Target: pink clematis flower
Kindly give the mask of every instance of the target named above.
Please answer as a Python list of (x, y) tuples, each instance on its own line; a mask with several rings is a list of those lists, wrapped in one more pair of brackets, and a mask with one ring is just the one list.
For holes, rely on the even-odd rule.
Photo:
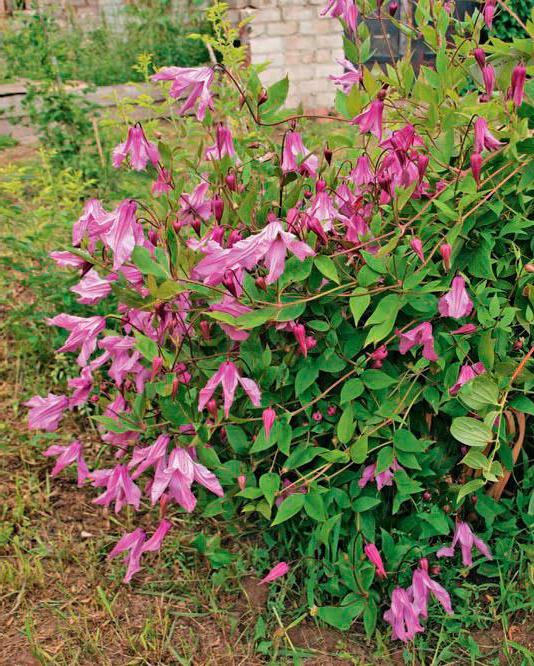
[(355, 0), (330, 0), (328, 5), (320, 12), (320, 17), (328, 17), (339, 18), (343, 20), (350, 31), (354, 34), (356, 29), (358, 14), (358, 9), (354, 1)]
[(493, 20), (496, 8), (496, 0), (486, 0), (483, 10), (484, 21), (488, 29), (492, 29)]
[(330, 75), (329, 79), (341, 87), (344, 94), (349, 94), (353, 87), (362, 83), (363, 77), (361, 70), (357, 69), (348, 59), (341, 59), (337, 61), (345, 70), (342, 75)]
[(511, 99), (516, 107), (521, 106), (524, 96), (524, 90), (526, 78), (526, 67), (521, 63), (514, 67), (511, 77), (511, 85), (507, 92), (507, 99)]
[(474, 124), (474, 153), (481, 153), (484, 148), (490, 151), (498, 150), (497, 149), (504, 144), (497, 140), (489, 131), (487, 122), (483, 117), (478, 117)]
[(212, 213), (212, 208), (211, 201), (208, 196), (209, 183), (204, 181), (196, 186), (191, 193), (185, 193), (181, 195), (181, 208), (178, 217), (178, 223), (180, 227), (189, 224), (197, 231), (199, 231), (201, 222), (208, 220)]
[(235, 156), (235, 151), (231, 131), (221, 123), (218, 123), (216, 130), (216, 140), (214, 144), (206, 149), (205, 156), (206, 160), (220, 160), (227, 156), (231, 158)]
[(478, 187), (480, 185), (482, 164), (482, 158), (480, 153), (473, 152), (470, 157), (470, 165), (473, 177)]
[(66, 467), (73, 463), (77, 463), (77, 483), (79, 487), (83, 486), (85, 479), (90, 478), (90, 474), (82, 454), (82, 445), (79, 440), (75, 440), (68, 446), (52, 445), (42, 454), (48, 457), (57, 456), (56, 462), (51, 474), (52, 477), (56, 476)]
[(413, 639), (417, 633), (424, 631), (424, 628), (420, 625), (418, 615), (411, 590), (405, 590), (397, 586), (393, 591), (391, 599), (391, 606), (389, 610), (385, 612), (383, 616), (385, 621), (391, 625), (392, 629), (392, 640), (398, 639), (406, 642)]
[(472, 365), (468, 364), (464, 364), (460, 369), (456, 383), (450, 388), (449, 393), (452, 395), (456, 395), (462, 386), (477, 376), (487, 372), (482, 362), (478, 362)]
[(490, 100), (494, 90), (495, 86), (496, 76), (494, 67), (491, 65), (485, 65), (481, 68), (482, 76), (485, 88), (485, 95), (481, 96), (480, 101), (484, 102)]
[(443, 243), (439, 248), (440, 254), (443, 260), (443, 264), (446, 271), (450, 270), (451, 263), (452, 247), (449, 243)]
[(131, 478), (125, 465), (117, 465), (111, 469), (96, 470), (92, 473), (93, 483), (93, 487), (106, 487), (106, 491), (92, 501), (95, 504), (102, 505), (108, 507), (113, 502), (115, 502), (115, 513), (119, 513), (125, 504), (131, 504), (137, 512), (140, 506), (141, 492)]
[(391, 466), (382, 472), (376, 474), (376, 463), (365, 467), (363, 471), (362, 476), (358, 483), (359, 487), (363, 488), (371, 481), (376, 481), (377, 488), (379, 491), (386, 486), (392, 486), (395, 472), (403, 469), (399, 464), (396, 459), (393, 459)]
[(451, 288), (449, 292), (440, 298), (438, 305), (439, 313), (444, 317), (451, 317), (457, 319), (469, 316), (473, 308), (473, 304), (465, 287), (465, 281), (463, 277), (458, 276), (453, 279)]
[(293, 131), (288, 131), (285, 137), (282, 157), (281, 168), (284, 174), (295, 171), (315, 179), (317, 174), (318, 158), (310, 153), (304, 145), (300, 133)]
[(230, 248), (223, 248), (218, 245), (211, 244), (206, 247), (206, 257), (199, 262), (193, 269), (193, 277), (203, 280), (205, 284), (216, 285), (224, 281), (226, 274), (239, 274), (243, 270), (250, 270), (262, 260), (269, 271), (265, 280), (267, 284), (272, 284), (282, 275), (285, 265), (285, 257), (288, 250), (302, 261), (307, 257), (315, 255), (314, 251), (305, 243), (299, 240), (294, 234), (284, 231), (281, 222), (275, 218), (259, 233), (237, 242)]
[(165, 459), (161, 458), (156, 466), (156, 470), (150, 490), (151, 501), (154, 505), (165, 492), (188, 512), (192, 512), (196, 505), (196, 498), (191, 489), (194, 480), (219, 497), (224, 497), (224, 492), (216, 476), (204, 466), (194, 460), (190, 453), (185, 448), (175, 448), (169, 456), (168, 464), (165, 465)]
[(142, 226), (137, 222), (136, 217), (137, 203), (130, 200), (124, 200), (115, 210), (112, 214), (112, 219), (108, 229), (101, 236), (102, 240), (106, 246), (112, 250), (114, 254), (113, 263), (113, 269), (115, 270), (121, 267), (124, 263), (130, 259), (136, 245), (142, 245), (144, 241), (144, 236)]
[[(212, 311), (227, 313), (236, 318), (251, 311), (251, 308), (241, 304), (239, 301), (232, 296), (225, 295), (220, 303), (211, 304), (208, 308)], [(248, 331), (239, 329), (229, 324), (219, 321), (218, 322), (219, 325), (228, 336), (231, 339), (235, 341), (245, 341), (250, 335)]]
[(419, 562), (419, 567), (413, 572), (411, 589), (414, 601), (414, 607), (417, 614), (426, 618), (428, 615), (428, 603), (430, 595), (434, 596), (448, 615), (453, 613), (450, 596), (446, 590), (438, 583), (430, 578), (428, 571), (428, 561), (423, 557)]
[(151, 193), (157, 197), (162, 195), (172, 190), (172, 182), (170, 174), (168, 170), (160, 166), (158, 170), (158, 175), (156, 181), (154, 181), (151, 187)]
[(79, 376), (68, 380), (68, 387), (75, 389), (69, 400), (69, 407), (71, 408), (80, 406), (86, 402), (93, 387), (93, 379), (90, 365), (83, 367)]
[(45, 320), (47, 324), (57, 326), (69, 330), (70, 334), (64, 345), (57, 350), (59, 352), (68, 352), (80, 349), (80, 353), (77, 359), (78, 364), (82, 367), (86, 365), (90, 356), (95, 350), (98, 336), (100, 332), (104, 330), (106, 323), (105, 317), (99, 316), (95, 316), (86, 318), (69, 315), (64, 313)]
[(110, 294), (112, 290), (109, 278), (101, 278), (95, 269), (92, 269), (87, 272), (79, 283), (69, 290), (79, 295), (78, 302), (84, 304), (93, 305), (99, 302)]
[(438, 357), (434, 349), (434, 340), (432, 332), (432, 326), (430, 322), (423, 322), (423, 323), (406, 332), (400, 334), (400, 339), (399, 352), (404, 355), (412, 348), (419, 345), (423, 345), (423, 350), (422, 354), (425, 359), (432, 361), (437, 361)]
[(143, 129), (139, 124), (129, 128), (127, 138), (125, 142), (117, 145), (113, 151), (112, 163), (115, 168), (119, 168), (128, 155), (130, 156), (130, 163), (133, 169), (139, 171), (144, 170), (149, 160), (153, 166), (157, 166), (160, 160), (159, 150), (155, 144), (147, 140)]
[(135, 447), (128, 465), (129, 472), (136, 467), (135, 471), (130, 475), (133, 480), (137, 479), (147, 469), (151, 467), (155, 467), (160, 460), (165, 458), (170, 439), (169, 435), (160, 435), (153, 444), (146, 447)]
[(57, 430), (60, 421), (63, 416), (64, 411), (68, 408), (69, 404), (68, 398), (64, 395), (56, 395), (50, 392), (46, 398), (35, 396), (23, 404), (30, 407), (28, 415), (28, 427), (31, 429), (40, 429), (49, 432)]
[(375, 566), (377, 574), (379, 578), (386, 578), (387, 576), (381, 556), (378, 550), (374, 544), (369, 543), (365, 545), (364, 550), (365, 554), (371, 563)]
[(490, 551), (487, 545), (473, 533), (469, 525), (464, 522), (458, 522), (455, 531), (452, 543), (450, 547), (442, 547), (436, 554), (438, 558), (443, 557), (453, 557), (456, 545), (459, 544), (461, 549), (463, 566), (472, 566), (472, 550), (475, 546), (481, 554), (490, 560), (493, 559)]
[(413, 251), (422, 262), (424, 262), (424, 258), (422, 241), (418, 238), (415, 237), (410, 240), (410, 246)]
[(264, 428), (265, 434), (266, 439), (268, 440), (270, 435), (271, 430), (276, 418), (276, 411), (271, 407), (269, 407), (263, 411), (262, 416), (262, 420)]
[(132, 579), (133, 575), (141, 570), (140, 559), (143, 553), (156, 551), (160, 549), (162, 542), (164, 538), (171, 528), (171, 524), (169, 520), (163, 519), (151, 538), (147, 539), (144, 531), (140, 527), (130, 533), (125, 534), (117, 543), (107, 557), (111, 559), (124, 552), (128, 551), (124, 561), (128, 563), (126, 574), (123, 580), (127, 583)]
[(384, 343), (374, 351), (368, 354), (370, 360), (372, 360), (371, 367), (377, 369), (383, 367), (383, 362), (388, 356), (388, 352), (387, 347)]
[(269, 583), (287, 574), (289, 570), (289, 565), (285, 562), (280, 562), (271, 569), (268, 573), (257, 585), (261, 585)]
[(111, 223), (113, 214), (106, 211), (99, 200), (95, 199), (90, 199), (85, 203), (83, 212), (79, 219), (74, 223), (72, 231), (72, 245), (77, 248), (85, 237), (88, 239), (88, 248), (89, 252), (93, 252), (97, 241), (109, 227)]
[(475, 324), (470, 323), (462, 326), (450, 332), (451, 335), (455, 335), (470, 334), (476, 332), (477, 328)]
[(70, 252), (66, 251), (54, 251), (49, 254), (50, 258), (54, 260), (57, 265), (63, 268), (73, 268), (77, 269), (86, 268), (88, 264), (86, 260)]
[(380, 141), (382, 138), (382, 119), (384, 107), (384, 102), (380, 99), (376, 99), (371, 102), (368, 110), (355, 117), (351, 122), (351, 124), (355, 124), (359, 126), (360, 132), (365, 133), (373, 133)]
[(367, 155), (363, 155), (358, 158), (355, 168), (351, 170), (349, 178), (356, 186), (368, 185), (374, 181), (374, 176), (372, 172), (369, 159)]
[(213, 99), (210, 89), (214, 78), (213, 68), (207, 67), (181, 68), (180, 67), (164, 67), (151, 77), (151, 81), (172, 81), (172, 85), (169, 93), (172, 98), (181, 98), (188, 91), (189, 93), (187, 99), (178, 111), (178, 115), (183, 115), (192, 108), (198, 99), (198, 104), (196, 116), (199, 121), (203, 121), (207, 108), (214, 110)]
[(259, 407), (261, 403), (261, 394), (258, 385), (252, 380), (247, 378), (243, 378), (239, 373), (234, 363), (230, 361), (223, 362), (217, 372), (210, 378), (205, 386), (199, 393), (199, 400), (198, 411), (201, 412), (211, 398), (218, 384), (222, 385), (224, 400), (224, 413), (228, 419), (230, 408), (233, 403), (236, 389), (239, 382), (255, 407)]

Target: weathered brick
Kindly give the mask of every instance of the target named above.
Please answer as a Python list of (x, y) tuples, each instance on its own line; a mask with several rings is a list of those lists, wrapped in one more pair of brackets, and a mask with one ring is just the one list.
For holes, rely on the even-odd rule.
[(284, 19), (289, 20), (311, 20), (317, 18), (317, 13), (315, 9), (309, 8), (302, 6), (288, 6), (282, 5), (282, 15)]
[(298, 21), (280, 21), (282, 22), (268, 24), (267, 29), (267, 33), (271, 35), (281, 35), (283, 36), (296, 34), (299, 26)]

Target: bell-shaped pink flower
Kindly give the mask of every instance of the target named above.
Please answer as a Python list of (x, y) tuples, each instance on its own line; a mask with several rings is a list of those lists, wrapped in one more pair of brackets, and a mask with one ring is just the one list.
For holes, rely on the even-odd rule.
[(86, 260), (70, 252), (66, 251), (55, 251), (50, 253), (49, 254), (50, 258), (54, 260), (57, 265), (63, 268), (69, 268), (80, 269), (88, 267), (89, 265)]
[(439, 248), (440, 254), (443, 260), (443, 264), (446, 271), (450, 270), (451, 263), (452, 247), (449, 243), (443, 243)]
[(149, 161), (156, 167), (160, 160), (159, 150), (155, 144), (147, 140), (143, 129), (139, 124), (129, 128), (127, 138), (125, 142), (117, 145), (113, 151), (113, 166), (118, 169), (129, 154), (131, 167), (139, 171), (145, 169)]
[(371, 563), (375, 566), (377, 574), (379, 578), (386, 578), (387, 576), (381, 556), (378, 550), (374, 544), (369, 543), (365, 545), (364, 550), (365, 554)]
[(495, 86), (496, 76), (494, 67), (491, 65), (485, 65), (481, 68), (482, 76), (485, 88), (485, 95), (480, 101), (489, 101), (493, 93)]
[(112, 218), (109, 227), (101, 237), (105, 245), (113, 251), (113, 269), (116, 270), (121, 267), (124, 263), (130, 259), (136, 245), (142, 245), (144, 241), (144, 236), (142, 226), (137, 222), (136, 217), (137, 203), (130, 200), (124, 200), (115, 210), (112, 214)]
[(393, 590), (390, 609), (384, 613), (384, 620), (392, 626), (392, 639), (406, 642), (412, 640), (416, 634), (424, 631), (424, 628), (420, 625), (417, 611), (411, 590), (408, 590), (398, 587)]
[(339, 18), (343, 20), (349, 30), (354, 34), (356, 30), (358, 11), (356, 4), (353, 0), (329, 0), (328, 4), (320, 13), (320, 17), (330, 17)]
[(452, 395), (456, 395), (462, 386), (477, 376), (487, 372), (482, 362), (478, 362), (474, 364), (464, 364), (460, 369), (456, 383), (450, 388), (449, 393)]
[(400, 340), (399, 349), (400, 353), (404, 355), (411, 349), (416, 346), (423, 345), (423, 350), (422, 354), (425, 359), (432, 361), (437, 361), (438, 357), (434, 349), (434, 340), (432, 332), (432, 326), (430, 322), (423, 322), (423, 323), (406, 332), (400, 333)]
[(477, 329), (476, 325), (472, 324), (473, 323), (468, 323), (450, 332), (451, 335), (455, 335), (470, 334), (475, 333)]
[(414, 607), (417, 614), (425, 618), (428, 617), (428, 602), (431, 595), (440, 603), (447, 614), (452, 614), (453, 612), (449, 593), (438, 583), (430, 578), (428, 571), (428, 561), (424, 558), (419, 561), (419, 567), (413, 572), (411, 589), (414, 601)]
[(78, 486), (82, 486), (85, 480), (91, 476), (82, 454), (82, 445), (79, 440), (75, 440), (68, 446), (52, 445), (42, 454), (46, 457), (57, 456), (56, 462), (51, 474), (52, 477), (57, 476), (65, 467), (69, 466), (73, 463), (77, 463), (77, 478)]
[(453, 279), (451, 288), (449, 292), (440, 298), (438, 305), (439, 313), (443, 316), (459, 319), (468, 316), (471, 312), (473, 308), (473, 304), (465, 287), (465, 281), (463, 277), (458, 276)]
[(240, 384), (255, 407), (259, 407), (261, 403), (261, 393), (259, 388), (253, 380), (242, 377), (239, 373), (234, 363), (230, 361), (223, 362), (217, 372), (210, 378), (205, 386), (199, 393), (199, 397), (198, 412), (202, 411), (212, 396), (217, 386), (221, 383), (224, 399), (224, 414), (228, 418), (231, 406), (233, 404), (235, 393), (238, 383)]
[(315, 179), (317, 174), (318, 158), (314, 155), (310, 153), (304, 144), (300, 133), (291, 130), (285, 135), (282, 157), (281, 168), (284, 173), (295, 171)]
[(474, 124), (474, 153), (481, 153), (484, 148), (490, 151), (497, 150), (503, 144), (494, 137), (489, 130), (487, 122), (484, 118), (478, 117)]
[(349, 178), (356, 186), (368, 185), (374, 181), (374, 175), (372, 171), (369, 159), (367, 155), (361, 155), (357, 160), (355, 168), (351, 170)]
[(196, 116), (199, 121), (203, 121), (207, 108), (214, 110), (213, 98), (211, 91), (211, 87), (214, 77), (213, 69), (209, 67), (197, 67), (189, 68), (175, 67), (174, 66), (161, 68), (156, 74), (151, 77), (151, 81), (173, 81), (169, 94), (172, 98), (179, 99), (188, 94), (187, 98), (178, 111), (178, 115), (183, 115), (192, 108), (198, 100), (198, 104)]
[(287, 574), (289, 570), (289, 565), (285, 562), (280, 562), (271, 569), (268, 573), (257, 585), (261, 585), (269, 583)]
[(144, 552), (153, 552), (159, 550), (164, 538), (171, 528), (171, 522), (165, 519), (161, 521), (151, 538), (147, 539), (144, 531), (140, 527), (130, 533), (125, 534), (117, 543), (108, 556), (108, 559), (112, 559), (118, 555), (128, 551), (124, 561), (128, 564), (126, 574), (123, 580), (127, 583), (132, 579), (133, 575), (141, 569), (140, 558)]
[(363, 76), (361, 70), (357, 69), (348, 59), (341, 59), (337, 61), (345, 70), (342, 75), (330, 75), (328, 78), (336, 84), (340, 86), (344, 94), (348, 94), (355, 85), (360, 85), (363, 80)]
[(235, 156), (235, 151), (231, 131), (221, 123), (218, 123), (216, 130), (216, 140), (214, 144), (206, 149), (205, 156), (206, 160), (220, 160), (227, 156), (231, 158)]
[(358, 484), (360, 488), (364, 488), (370, 481), (376, 481), (377, 489), (380, 491), (384, 486), (393, 486), (394, 472), (404, 469), (399, 464), (396, 459), (393, 459), (392, 465), (385, 470), (377, 474), (376, 473), (376, 464), (372, 464), (364, 468), (361, 479), (359, 480)]
[[(208, 308), (212, 311), (227, 313), (236, 318), (251, 311), (251, 308), (241, 304), (234, 296), (225, 295), (220, 303), (211, 304)], [(226, 323), (219, 321), (218, 324), (223, 329), (230, 339), (238, 342), (246, 340), (249, 336), (249, 332), (245, 330), (239, 329)]]
[(170, 174), (168, 170), (160, 166), (158, 169), (158, 173), (156, 181), (153, 182), (151, 188), (151, 193), (157, 197), (168, 192), (172, 189), (172, 182)]
[(410, 246), (413, 251), (421, 261), (422, 262), (424, 262), (424, 258), (422, 241), (418, 238), (414, 237), (410, 240)]
[(170, 440), (169, 435), (160, 435), (153, 444), (146, 447), (135, 447), (128, 465), (128, 470), (137, 469), (130, 475), (133, 480), (137, 479), (145, 470), (151, 467), (156, 467), (157, 463), (161, 460), (165, 458)]
[(455, 548), (459, 544), (461, 549), (463, 566), (472, 566), (472, 550), (475, 546), (481, 554), (490, 560), (493, 559), (490, 551), (487, 545), (473, 533), (469, 525), (464, 522), (458, 522), (454, 534), (453, 540), (450, 547), (443, 547), (436, 552), (437, 557), (453, 557)]
[(482, 158), (480, 153), (473, 152), (470, 157), (470, 165), (473, 177), (478, 187), (480, 184), (482, 163)]
[(69, 399), (64, 395), (56, 395), (50, 392), (46, 398), (35, 396), (23, 404), (30, 407), (28, 415), (28, 427), (31, 429), (39, 429), (51, 432), (57, 430), (60, 421), (64, 412), (69, 407)]
[(486, 23), (487, 28), (491, 30), (496, 7), (496, 0), (486, 0), (483, 10), (483, 14), (485, 25)]
[(382, 138), (382, 121), (384, 106), (383, 100), (379, 99), (375, 99), (371, 103), (368, 109), (354, 118), (350, 123), (358, 125), (361, 133), (373, 133), (380, 141)]
[(105, 328), (106, 321), (104, 317), (96, 316), (86, 318), (65, 314), (60, 314), (52, 318), (45, 320), (47, 324), (57, 326), (69, 330), (70, 334), (64, 345), (57, 350), (59, 352), (68, 352), (81, 349), (80, 353), (77, 360), (78, 364), (82, 366), (86, 365), (90, 356), (95, 351), (98, 334)]
[(507, 92), (507, 99), (511, 99), (516, 107), (521, 106), (524, 96), (524, 92), (526, 77), (526, 67), (521, 63), (514, 67), (511, 77), (511, 85)]
[(107, 489), (99, 496), (93, 500), (94, 504), (102, 505), (108, 507), (113, 501), (115, 504), (115, 513), (119, 513), (125, 504), (131, 504), (137, 512), (140, 506), (141, 492), (131, 478), (125, 465), (117, 465), (111, 469), (95, 470), (92, 474), (93, 481), (92, 485), (95, 487), (104, 487)]
[(77, 407), (86, 403), (93, 387), (93, 379), (90, 365), (82, 368), (79, 376), (68, 380), (68, 386), (74, 390), (69, 400), (69, 408)]
[(266, 439), (269, 439), (270, 433), (273, 425), (276, 419), (276, 412), (272, 407), (268, 407), (263, 411), (262, 416), (262, 420)]

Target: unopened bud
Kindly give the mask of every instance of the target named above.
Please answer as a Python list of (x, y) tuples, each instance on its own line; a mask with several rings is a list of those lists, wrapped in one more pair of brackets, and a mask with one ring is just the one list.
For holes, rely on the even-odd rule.
[(307, 199), (311, 199), (312, 195), (313, 197), (313, 192), (310, 190), (308, 189), (304, 191), (304, 197)]
[(202, 320), (199, 325), (202, 337), (206, 340), (210, 340), (211, 338), (210, 325), (208, 321)]
[(524, 267), (525, 271), (529, 273), (534, 273), (534, 264), (532, 263), (527, 263)]
[(163, 360), (160, 356), (155, 356), (152, 361), (152, 367), (151, 378), (150, 376), (151, 381), (154, 379), (161, 369), (163, 365)]
[(261, 276), (259, 276), (255, 281), (256, 286), (260, 289), (264, 291), (266, 291), (267, 287), (265, 278)]
[(226, 174), (225, 180), (227, 187), (232, 191), (236, 191), (237, 189), (237, 180), (235, 174), (233, 172)]
[(266, 90), (266, 89), (263, 88), (260, 93), (258, 99), (258, 106), (260, 106), (266, 102), (268, 98), (268, 94)]
[(378, 100), (382, 101), (386, 98), (387, 94), (387, 89), (386, 87), (382, 87), (378, 92), (376, 96)]
[(484, 67), (485, 63), (485, 54), (482, 48), (475, 48), (473, 51), (473, 55), (478, 64), (480, 68)]
[(327, 144), (324, 150), (324, 155), (325, 159), (330, 166), (331, 163), (333, 154), (331, 149), (330, 149)]
[(237, 477), (237, 481), (240, 489), (242, 491), (245, 489), (246, 485), (246, 476), (244, 475), (240, 475)]
[(181, 382), (178, 376), (175, 376), (172, 381), (171, 396), (174, 399), (176, 395)]
[(435, 565), (431, 567), (431, 571), (430, 569), (432, 575), (439, 575), (441, 571), (441, 567), (439, 565)]
[(154, 229), (150, 229), (148, 233), (148, 238), (152, 245), (156, 246), (158, 243), (158, 233)]
[(432, 496), (432, 495), (429, 491), (425, 491), (423, 494), (423, 498), (426, 502), (427, 501), (431, 500)]
[(393, 17), (396, 13), (398, 9), (399, 6), (397, 2), (393, 1), (395, 2), (390, 2), (388, 6), (388, 12), (391, 17)]
[(448, 271), (450, 270), (450, 263), (452, 251), (452, 247), (449, 243), (444, 243), (439, 247), (439, 251), (442, 257), (445, 270)]
[(212, 212), (217, 222), (221, 222), (220, 221), (223, 215), (224, 209), (224, 201), (219, 195), (215, 195), (211, 202), (211, 206)]
[(215, 399), (210, 399), (206, 405), (208, 413), (215, 419), (217, 418), (218, 412), (218, 407), (217, 400)]

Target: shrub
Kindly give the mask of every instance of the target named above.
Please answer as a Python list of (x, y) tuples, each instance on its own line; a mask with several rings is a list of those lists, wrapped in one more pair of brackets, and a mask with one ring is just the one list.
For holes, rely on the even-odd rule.
[[(347, 33), (346, 49), (353, 62), (333, 82), (340, 86), (335, 117), (286, 112), (287, 78), (264, 90), (253, 67), (246, 67), (221, 4), (208, 12), (215, 23), (211, 44), (223, 57), (220, 65), (195, 69), (163, 68), (152, 77), (167, 87), (178, 117), (167, 137), (136, 123), (113, 152), (113, 166), (153, 173), (152, 197), (125, 199), (110, 209), (91, 199), (73, 228), (73, 247), (53, 254), (59, 265), (76, 269), (82, 278), (75, 289), (81, 303), (109, 307), (106, 314), (80, 318), (61, 313), (48, 321), (69, 333), (59, 351), (76, 353), (81, 377), (69, 383), (70, 395), (37, 396), (28, 401), (30, 427), (56, 431), (65, 411), (87, 403), (104, 441), (98, 453), (80, 441), (50, 447), (44, 454), (57, 459), (52, 475), (75, 463), (79, 481), (99, 489), (95, 504), (139, 510), (158, 505), (160, 521), (149, 536), (139, 527), (123, 536), (109, 555), (126, 554), (128, 582), (139, 570), (147, 552), (157, 550), (179, 512), (200, 509), (204, 516), (240, 524), (245, 519), (259, 522), (271, 547), (273, 566), (264, 583), (286, 574), (300, 579), (310, 614), (344, 630), (359, 616), (371, 636), (381, 613), (397, 639), (409, 640), (422, 631), (432, 595), (434, 617), (450, 614), (461, 597), (454, 582), (476, 562), (479, 575), (491, 577), (515, 567), (512, 545), (533, 525), (528, 495), (513, 490), (522, 477), (532, 484), (525, 447), (525, 417), (533, 413), (530, 328), (534, 315), (532, 215), (532, 86), (519, 59), (532, 66), (532, 43), (478, 45), (484, 19), (478, 13), (460, 24), (449, 15), (449, 3), (418, 2), (414, 23), (435, 55), (435, 69), (423, 66), (416, 76), (408, 58), (382, 69), (365, 67), (367, 27), (355, 23), (353, 4), (332, 2), (325, 13), (339, 16)], [(442, 557), (455, 558), (437, 583)], [(491, 23), (492, 0), (484, 8), (485, 21)]]

